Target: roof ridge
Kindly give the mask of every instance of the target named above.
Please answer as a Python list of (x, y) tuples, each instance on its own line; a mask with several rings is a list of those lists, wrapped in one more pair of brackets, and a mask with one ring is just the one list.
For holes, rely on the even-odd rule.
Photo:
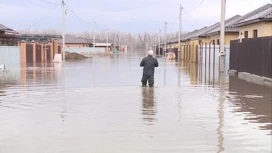
[(272, 14), (272, 4), (270, 10), (270, 11), (265, 14), (261, 16), (260, 17), (260, 18), (264, 18)]
[(268, 3), (268, 4), (262, 6), (246, 14), (239, 19), (241, 20), (238, 20), (238, 22), (247, 18), (258, 13), (263, 11), (271, 7), (272, 7), (272, 4)]

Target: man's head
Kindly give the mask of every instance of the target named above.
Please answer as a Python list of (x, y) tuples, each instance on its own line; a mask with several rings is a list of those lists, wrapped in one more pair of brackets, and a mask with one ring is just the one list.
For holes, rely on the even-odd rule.
[(154, 53), (153, 50), (149, 50), (148, 53), (148, 55), (153, 56)]

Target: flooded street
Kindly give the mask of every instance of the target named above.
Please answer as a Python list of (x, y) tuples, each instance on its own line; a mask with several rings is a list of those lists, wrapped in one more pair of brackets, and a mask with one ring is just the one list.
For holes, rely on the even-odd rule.
[(18, 152), (33, 153), (107, 153), (111, 152), (126, 153), (148, 153), (153, 152), (190, 153), (194, 152), (201, 153), (271, 153), (272, 115), (271, 108), (272, 102), (271, 89), (243, 81), (236, 78), (203, 68), (203, 65), (183, 62), (179, 68), (177, 63), (158, 58), (159, 66), (155, 71), (155, 88), (141, 88), (142, 68), (138, 66), (143, 56), (135, 53), (132, 54), (118, 54), (107, 57), (97, 57), (80, 62), (66, 62), (64, 66), (56, 64), (21, 68), (18, 85), (0, 86), (0, 153), (14, 153)]

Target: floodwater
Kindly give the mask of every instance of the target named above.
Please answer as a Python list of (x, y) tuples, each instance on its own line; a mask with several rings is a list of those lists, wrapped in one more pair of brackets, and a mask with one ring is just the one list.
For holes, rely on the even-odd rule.
[(31, 66), (20, 69), (20, 79), (16, 85), (0, 86), (0, 153), (113, 153), (149, 153), (153, 152), (212, 153), (271, 153), (271, 147), (271, 106), (272, 102), (271, 89), (245, 82), (210, 69), (203, 68), (203, 64), (181, 63), (179, 68), (176, 62), (168, 61), (158, 58), (160, 65), (155, 71), (155, 88), (142, 88), (140, 83), (142, 70), (139, 66), (140, 61), (143, 56), (135, 54), (119, 54), (108, 57), (97, 57), (93, 59), (80, 62), (67, 62), (63, 65), (53, 65)]

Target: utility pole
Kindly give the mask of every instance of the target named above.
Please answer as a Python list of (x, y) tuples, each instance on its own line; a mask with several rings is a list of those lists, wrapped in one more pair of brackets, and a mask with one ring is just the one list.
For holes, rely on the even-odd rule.
[(157, 43), (156, 40), (157, 42), (156, 34), (154, 34), (154, 50), (156, 55), (156, 47)]
[(225, 20), (226, 4), (226, 0), (221, 0), (221, 19), (220, 34), (220, 55), (223, 56), (225, 55)]
[(160, 43), (161, 37), (161, 29), (159, 29), (159, 56), (160, 54), (160, 47), (161, 41)]
[(181, 48), (181, 40), (182, 26), (182, 9), (183, 9), (182, 5), (180, 5), (179, 16), (179, 33), (178, 48), (178, 67), (179, 71), (178, 78), (178, 84), (180, 87), (180, 62)]
[(220, 51), (219, 53), (220, 57), (220, 61), (219, 63), (220, 67), (219, 68), (220, 74), (221, 76), (221, 72), (223, 76), (225, 72), (225, 20), (226, 4), (226, 0), (221, 0), (221, 18), (220, 35)]
[(116, 33), (114, 33), (113, 38), (113, 52), (115, 49), (115, 41)]
[(181, 48), (181, 40), (182, 26), (182, 9), (183, 9), (182, 5), (180, 5), (179, 16), (179, 30), (178, 45), (178, 65), (180, 62)]
[(166, 53), (167, 45), (166, 47), (167, 39), (167, 23), (165, 20), (165, 49), (163, 55), (165, 60), (164, 61), (164, 86), (166, 86), (166, 56), (165, 58)]
[(118, 51), (120, 51), (121, 46), (120, 42), (121, 43), (120, 41), (121, 37), (121, 33), (119, 31), (119, 36), (117, 37), (119, 37), (118, 41), (119, 47), (118, 46)]
[(106, 53), (108, 53), (108, 28), (106, 32), (107, 32), (107, 34), (106, 38), (107, 40)]
[(93, 53), (95, 49), (95, 34), (96, 22), (94, 22), (93, 29)]
[(63, 62), (65, 62), (65, 16), (66, 12), (65, 7), (65, 2), (66, 1), (62, 0), (62, 50), (63, 54), (62, 59), (63, 57)]
[(164, 57), (165, 57), (167, 46), (166, 47), (167, 43), (167, 22), (165, 20), (165, 44)]

